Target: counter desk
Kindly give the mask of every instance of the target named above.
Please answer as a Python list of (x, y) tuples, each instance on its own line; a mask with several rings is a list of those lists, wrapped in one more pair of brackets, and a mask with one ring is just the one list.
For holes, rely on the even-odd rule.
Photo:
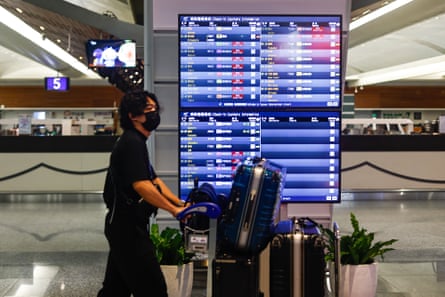
[(106, 169), (108, 165), (110, 153), (117, 136), (0, 136), (0, 192), (11, 193), (46, 192), (44, 193), (61, 192), (65, 193), (74, 192), (97, 192), (102, 191)]
[[(6, 193), (23, 192), (98, 192), (102, 191), (106, 168), (113, 145), (117, 138), (116, 136), (53, 136), (49, 137), (27, 136), (1, 136), (0, 141), (0, 192)], [(342, 154), (341, 158), (342, 166), (342, 189), (346, 191), (425, 190), (445, 190), (445, 135), (344, 135), (341, 139)]]
[(0, 153), (82, 153), (86, 152), (95, 153), (111, 152), (113, 145), (117, 138), (117, 136), (0, 136)]
[(421, 190), (445, 191), (445, 135), (345, 135), (341, 137), (342, 157), (342, 190), (347, 191)]

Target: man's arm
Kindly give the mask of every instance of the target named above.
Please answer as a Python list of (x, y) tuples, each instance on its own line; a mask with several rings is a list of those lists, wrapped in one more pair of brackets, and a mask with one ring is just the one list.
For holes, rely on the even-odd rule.
[(153, 183), (158, 185), (160, 188), (163, 196), (169, 200), (172, 203), (178, 206), (183, 206), (183, 201), (181, 201), (179, 197), (172, 192), (169, 187), (165, 184), (161, 178), (158, 177), (153, 180)]
[[(160, 193), (153, 183), (149, 180), (143, 180), (141, 181), (137, 181), (133, 183), (133, 188), (145, 201), (158, 208), (163, 209), (169, 212), (175, 217), (178, 213), (184, 209), (183, 207), (180, 207), (173, 203), (169, 201), (169, 199)], [(164, 190), (164, 189), (161, 184), (161, 189)], [(165, 188), (168, 189), (169, 188), (164, 185)]]

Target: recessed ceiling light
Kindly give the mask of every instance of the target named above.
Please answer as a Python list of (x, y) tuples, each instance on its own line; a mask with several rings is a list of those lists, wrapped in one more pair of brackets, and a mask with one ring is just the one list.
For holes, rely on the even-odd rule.
[(399, 8), (412, 2), (414, 0), (395, 0), (389, 4), (371, 12), (367, 10), (363, 14), (362, 12), (362, 17), (350, 23), (349, 30), (351, 31), (361, 26), (378, 18)]
[(45, 30), (45, 27), (43, 26), (39, 26), (40, 30), (43, 31)]
[(23, 10), (17, 7), (16, 10), (17, 12), (22, 13), (23, 13)]
[(61, 40), (59, 39), (56, 40), (57, 43), (61, 43)]
[(32, 42), (37, 46), (56, 57), (58, 60), (70, 65), (73, 68), (90, 78), (97, 78), (100, 76), (85, 65), (72, 56), (55, 43), (48, 39), (45, 35), (37, 31), (27, 24), (19, 17), (15, 15), (1, 6), (0, 7), (0, 23), (12, 30), (13, 30), (28, 40)]

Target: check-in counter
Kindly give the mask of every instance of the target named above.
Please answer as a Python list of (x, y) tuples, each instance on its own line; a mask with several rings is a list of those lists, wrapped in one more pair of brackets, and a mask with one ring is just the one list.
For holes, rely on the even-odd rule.
[(109, 156), (117, 136), (0, 136), (0, 192), (9, 193), (46, 192), (50, 193), (55, 192), (97, 192), (102, 191), (106, 169), (108, 165)]
[(344, 135), (341, 140), (342, 154), (342, 190), (349, 191), (416, 190), (445, 190), (445, 135)]
[[(408, 135), (412, 133), (414, 129), (414, 124), (412, 120), (408, 119), (387, 119), (365, 118), (346, 118), (342, 120), (342, 131), (344, 132), (348, 131), (348, 133), (354, 134), (367, 134), (369, 133), (386, 134)], [(368, 133), (364, 132), (368, 130)]]
[[(53, 136), (49, 137), (27, 136), (1, 136), (0, 143), (0, 192), (6, 193), (41, 192), (98, 192), (102, 191), (106, 168), (113, 145), (117, 138), (116, 136)], [(341, 158), (342, 166), (341, 184), (344, 191), (420, 190), (445, 190), (445, 135), (343, 135), (341, 139), (342, 154)]]

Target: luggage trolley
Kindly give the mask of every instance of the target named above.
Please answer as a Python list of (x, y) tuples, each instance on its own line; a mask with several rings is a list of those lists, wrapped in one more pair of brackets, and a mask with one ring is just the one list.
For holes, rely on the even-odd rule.
[[(194, 211), (189, 214), (185, 219), (183, 225), (183, 230), (186, 250), (195, 254), (197, 259), (207, 258), (207, 255), (209, 251), (210, 237), (211, 219), (219, 217), (221, 210), (224, 206), (226, 198), (224, 194), (217, 194), (213, 186), (208, 183), (204, 183), (199, 186), (199, 182), (197, 178), (194, 179), (194, 188), (188, 195), (186, 202), (192, 206), (196, 206)], [(219, 208), (217, 216), (208, 213), (204, 208), (210, 206)], [(214, 211), (210, 208), (210, 212)]]
[[(217, 226), (216, 222), (221, 214), (221, 206), (213, 202), (204, 201), (196, 202), (190, 201), (191, 205), (183, 211), (177, 215), (177, 219), (183, 222), (182, 224), (185, 241), (186, 249), (188, 251), (194, 252), (196, 260), (208, 260), (207, 287), (207, 292), (206, 296), (211, 296), (212, 280), (212, 260), (215, 256), (216, 244), (216, 234)], [(195, 179), (195, 187), (191, 194), (190, 198), (195, 198), (204, 195), (199, 189), (199, 188), (210, 190), (211, 187), (203, 185), (198, 188), (197, 186), (197, 182)], [(220, 203), (223, 203), (225, 197), (219, 195)]]

